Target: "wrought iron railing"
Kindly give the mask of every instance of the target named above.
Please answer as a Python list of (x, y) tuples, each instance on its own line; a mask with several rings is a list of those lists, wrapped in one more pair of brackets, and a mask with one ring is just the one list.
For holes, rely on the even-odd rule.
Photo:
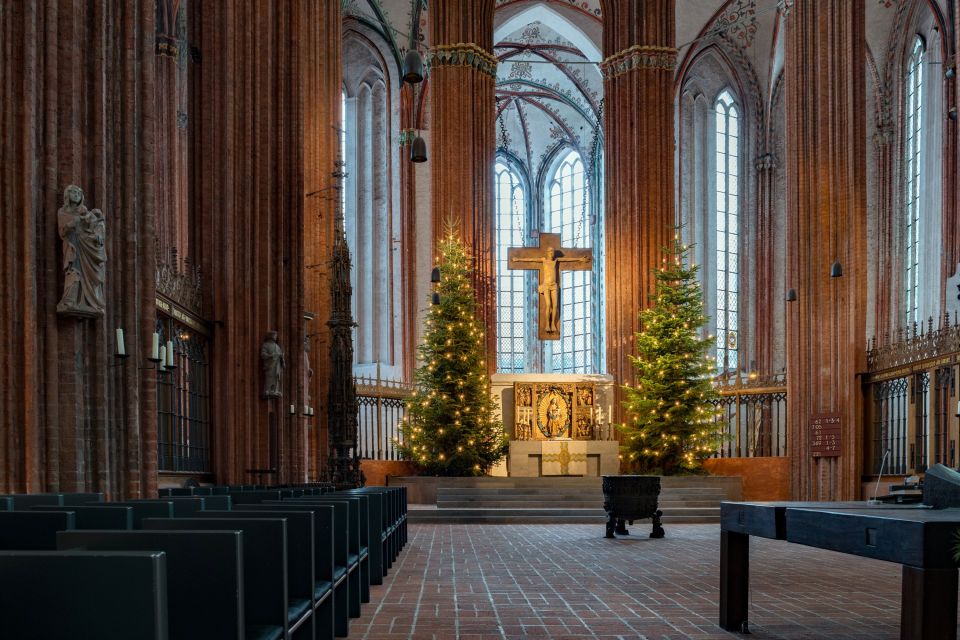
[(374, 377), (355, 377), (356, 393), (358, 404), (358, 450), (361, 458), (380, 460), (399, 460), (403, 458), (396, 449), (395, 442), (402, 440), (399, 426), (404, 415), (406, 400), (413, 390), (412, 384), (391, 380), (383, 380), (378, 375)]
[(874, 338), (869, 345), (867, 357), (868, 371), (863, 377), (865, 416), (865, 473), (876, 475), (883, 469), (884, 474), (902, 475), (923, 472), (931, 464), (940, 463), (953, 467), (957, 465), (956, 449), (960, 428), (956, 414), (960, 412), (957, 402), (956, 382), (960, 365), (960, 326), (946, 314), (934, 325), (933, 318), (904, 330), (900, 329), (894, 337), (887, 336), (881, 345)]
[(784, 376), (780, 375), (765, 379), (749, 376), (745, 378), (718, 378), (716, 382), (720, 396), (714, 403), (720, 412), (715, 422), (725, 438), (716, 456), (721, 458), (740, 457), (785, 456), (787, 452), (787, 390)]

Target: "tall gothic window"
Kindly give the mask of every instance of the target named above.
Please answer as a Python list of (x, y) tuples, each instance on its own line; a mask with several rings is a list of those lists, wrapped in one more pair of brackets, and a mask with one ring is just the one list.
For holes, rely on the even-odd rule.
[(403, 343), (401, 266), (399, 262), (401, 233), (397, 184), (395, 178), (399, 151), (393, 140), (398, 114), (398, 103), (391, 86), (394, 79), (391, 66), (385, 64), (382, 52), (375, 41), (355, 31), (344, 37), (344, 57), (342, 107), (343, 153), (348, 175), (344, 183), (343, 201), (346, 232), (355, 267), (352, 271), (353, 311), (357, 324), (354, 334), (354, 371), (359, 375), (380, 375), (388, 379), (401, 377)]
[(739, 195), (739, 119), (737, 106), (730, 92), (724, 89), (717, 98), (714, 105), (716, 129), (716, 305), (715, 313), (716, 325), (716, 363), (718, 373), (738, 369), (738, 346), (739, 334), (738, 311), (739, 276), (739, 209), (738, 205)]
[(526, 355), (525, 340), (526, 336), (525, 309), (524, 271), (507, 269), (507, 248), (523, 246), (526, 234), (527, 204), (525, 185), (520, 175), (505, 158), (499, 157), (495, 167), (496, 203), (497, 298), (497, 370), (501, 372), (523, 372), (526, 367)]
[(904, 95), (905, 101), (904, 171), (905, 175), (904, 212), (905, 229), (904, 282), (904, 317), (906, 326), (919, 321), (919, 313), (921, 246), (921, 188), (923, 176), (923, 119), (924, 99), (923, 72), (924, 42), (919, 36), (915, 38), (908, 64)]
[[(592, 271), (563, 271), (561, 277), (561, 339), (551, 343), (548, 363), (550, 371), (566, 373), (585, 373), (593, 371), (593, 339)], [(546, 184), (547, 201), (545, 227), (550, 232), (561, 235), (561, 246), (568, 247), (588, 248), (592, 246), (590, 227), (590, 203), (584, 164), (578, 151), (571, 150), (561, 156)]]

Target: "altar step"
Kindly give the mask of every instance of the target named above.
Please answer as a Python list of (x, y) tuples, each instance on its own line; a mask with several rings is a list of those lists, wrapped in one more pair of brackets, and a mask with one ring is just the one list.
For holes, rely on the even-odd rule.
[[(439, 523), (531, 524), (536, 523), (603, 523), (606, 517), (602, 507), (603, 498), (599, 478), (583, 478), (579, 483), (558, 483), (552, 486), (517, 483), (521, 486), (437, 487), (436, 505), (411, 505), (409, 516), (410, 522)], [(665, 486), (661, 492), (660, 503), (664, 523), (695, 522), (719, 522), (719, 502), (727, 497), (723, 489), (713, 486), (692, 486), (688, 484), (682, 487)]]

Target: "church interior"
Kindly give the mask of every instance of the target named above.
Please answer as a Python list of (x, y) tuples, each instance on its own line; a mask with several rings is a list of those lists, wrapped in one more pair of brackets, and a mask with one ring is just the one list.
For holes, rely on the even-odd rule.
[(611, 638), (957, 638), (960, 552), (960, 126), (960, 7), (955, 0), (0, 0), (0, 199), (10, 221), (0, 239), (5, 291), (0, 303), (0, 638)]

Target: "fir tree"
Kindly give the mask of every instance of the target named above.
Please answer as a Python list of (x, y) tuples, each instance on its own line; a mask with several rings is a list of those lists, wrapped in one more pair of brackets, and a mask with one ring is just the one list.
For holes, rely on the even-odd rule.
[(655, 272), (656, 286), (654, 305), (640, 313), (640, 332), (636, 334), (636, 356), (630, 357), (635, 369), (636, 386), (624, 386), (626, 424), (617, 426), (623, 435), (622, 458), (629, 468), (642, 472), (676, 473), (695, 472), (702, 468), (702, 461), (714, 453), (722, 442), (722, 435), (715, 425), (717, 392), (713, 385), (713, 359), (706, 355), (714, 340), (702, 334), (707, 320), (703, 308), (702, 290), (697, 276), (700, 267), (689, 264), (689, 249), (675, 236), (673, 248), (664, 248), (665, 257), (661, 268)]
[(477, 317), (477, 307), (471, 280), (471, 259), (465, 247), (450, 229), (446, 236), (439, 244), (441, 277), (436, 289), (440, 301), (429, 308), (424, 339), (419, 349), (421, 365), (415, 373), (416, 389), (406, 406), (405, 418), (400, 426), (402, 441), (397, 447), (405, 457), (417, 463), (425, 474), (451, 476), (480, 476), (504, 457), (508, 444), (491, 392), (487, 369), (483, 328)]

